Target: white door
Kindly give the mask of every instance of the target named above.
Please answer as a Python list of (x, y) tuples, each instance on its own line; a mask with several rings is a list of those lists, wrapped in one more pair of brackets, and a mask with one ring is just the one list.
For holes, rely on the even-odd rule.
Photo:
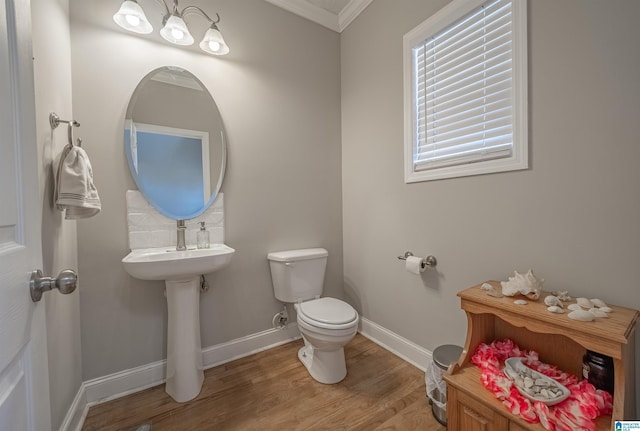
[(0, 3), (0, 429), (9, 431), (50, 430), (50, 411), (46, 343), (44, 300), (33, 304), (29, 291), (30, 272), (42, 266), (41, 235), (41, 217), (35, 125), (33, 70), (31, 44), (30, 6), (28, 0), (5, 0)]

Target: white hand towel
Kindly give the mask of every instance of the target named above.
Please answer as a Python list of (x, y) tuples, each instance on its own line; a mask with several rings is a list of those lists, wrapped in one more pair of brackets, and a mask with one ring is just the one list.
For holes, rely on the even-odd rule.
[(92, 217), (101, 211), (101, 203), (97, 190), (93, 182), (93, 174), (91, 164), (85, 150), (78, 146), (67, 145), (58, 157), (56, 163), (57, 169), (55, 181), (56, 185), (54, 195), (54, 201), (57, 208), (61, 211), (65, 211), (65, 219), (76, 219)]

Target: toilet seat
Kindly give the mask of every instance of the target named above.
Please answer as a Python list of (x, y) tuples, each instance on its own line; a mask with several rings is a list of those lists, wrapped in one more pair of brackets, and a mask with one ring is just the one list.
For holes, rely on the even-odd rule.
[(327, 297), (296, 303), (296, 309), (298, 313), (298, 318), (306, 323), (315, 327), (326, 329), (345, 329), (357, 325), (358, 319), (358, 314), (352, 306), (345, 302), (335, 298)]

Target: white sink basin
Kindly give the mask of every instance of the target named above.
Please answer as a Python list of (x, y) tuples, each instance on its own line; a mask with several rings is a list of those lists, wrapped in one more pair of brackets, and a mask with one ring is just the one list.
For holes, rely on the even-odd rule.
[(235, 250), (223, 244), (212, 244), (211, 248), (176, 251), (174, 247), (139, 249), (131, 251), (122, 261), (126, 271), (135, 278), (146, 280), (165, 280), (167, 304), (167, 361), (165, 390), (175, 401), (185, 402), (195, 398), (200, 392), (204, 378), (203, 372), (199, 314), (200, 275), (214, 272), (229, 264)]
[(176, 252), (175, 247), (168, 247), (141, 249), (132, 250), (122, 261), (127, 272), (135, 278), (146, 280), (180, 280), (214, 272), (228, 265), (235, 251), (234, 249), (223, 244), (212, 244), (210, 249), (190, 249)]

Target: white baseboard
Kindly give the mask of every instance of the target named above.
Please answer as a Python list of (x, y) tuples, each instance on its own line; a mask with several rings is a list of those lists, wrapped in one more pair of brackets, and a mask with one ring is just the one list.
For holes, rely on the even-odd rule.
[(60, 431), (81, 431), (89, 407), (86, 399), (85, 384), (82, 383), (60, 427)]
[[(164, 383), (166, 371), (166, 359), (142, 366), (83, 382), (61, 426), (60, 431), (80, 431), (89, 407), (143, 390)], [(207, 369), (287, 343), (300, 338), (296, 322), (290, 324), (283, 330), (271, 329), (203, 349), (203, 367)]]
[[(59, 431), (80, 431), (88, 410), (91, 406), (122, 397), (163, 383), (165, 379), (166, 359), (142, 366), (83, 382), (61, 426)], [(290, 342), (300, 337), (296, 322), (290, 324), (283, 330), (271, 329), (203, 349), (203, 367), (207, 369)], [(420, 369), (424, 372), (432, 359), (432, 352), (361, 316), (359, 332), (367, 338)]]
[(394, 354), (423, 371), (426, 371), (428, 365), (432, 360), (432, 352), (412, 342), (361, 316), (360, 321), (360, 327), (359, 331), (362, 335)]
[(283, 330), (271, 329), (237, 339), (210, 347), (203, 350), (203, 365), (205, 369), (215, 367), (225, 363), (285, 344), (301, 337), (296, 322), (291, 322)]

